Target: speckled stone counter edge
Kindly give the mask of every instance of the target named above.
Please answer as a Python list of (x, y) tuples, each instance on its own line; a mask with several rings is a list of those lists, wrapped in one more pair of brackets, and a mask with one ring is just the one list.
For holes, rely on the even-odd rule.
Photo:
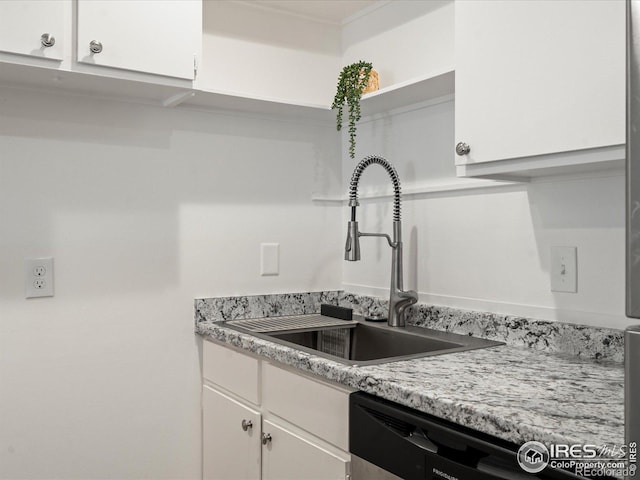
[[(522, 317), (459, 309), (418, 303), (408, 310), (407, 323), (411, 325), (469, 335), (505, 342), (510, 345), (526, 347), (539, 351), (576, 356), (581, 358), (613, 360), (619, 362), (623, 361), (624, 332), (620, 330), (538, 320)], [(342, 291), (325, 291), (321, 292), (292, 293), (195, 299), (195, 322), (201, 322), (302, 314), (319, 313), (321, 304), (325, 303), (353, 308), (354, 313), (362, 315), (387, 309), (388, 300), (380, 298), (354, 294)]]
[[(221, 327), (212, 322), (202, 321), (195, 326), (198, 334), (318, 376), (454, 422), (517, 444), (532, 440), (548, 443), (621, 443), (623, 435), (621, 384), (621, 368), (610, 362), (595, 363), (589, 360), (569, 359), (531, 350), (507, 346), (494, 349), (484, 349), (374, 366), (349, 366), (236, 331)], [(490, 383), (481, 372), (493, 371)]]

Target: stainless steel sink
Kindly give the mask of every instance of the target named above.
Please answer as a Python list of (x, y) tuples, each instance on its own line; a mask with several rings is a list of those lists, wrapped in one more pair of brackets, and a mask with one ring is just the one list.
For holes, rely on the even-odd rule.
[(219, 322), (223, 326), (243, 332), (248, 332), (258, 337), (349, 365), (370, 365), (468, 350), (502, 345), (503, 343), (470, 336), (416, 327), (390, 327), (385, 324), (367, 322), (359, 316), (354, 321), (345, 321), (319, 315), (299, 315), (301, 316), (274, 317), (259, 319)]

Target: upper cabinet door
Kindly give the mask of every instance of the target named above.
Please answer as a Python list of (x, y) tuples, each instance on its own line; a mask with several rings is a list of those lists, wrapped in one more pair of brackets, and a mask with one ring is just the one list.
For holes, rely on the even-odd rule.
[(597, 0), (583, 1), (565, 0), (543, 1), (537, 0), (495, 1), (457, 0), (455, 4), (456, 68), (455, 142), (465, 142), (470, 148), (469, 153), (457, 157), (457, 165), (470, 164), (619, 145), (625, 143), (625, 2), (621, 0)]
[(113, 0), (78, 0), (77, 31), (77, 58), (79, 62), (193, 80), (195, 55), (199, 52), (202, 27), (202, 4), (200, 0), (164, 0), (160, 1), (138, 0), (117, 1)]
[(69, 0), (1, 0), (0, 5), (0, 51), (5, 52), (38, 57), (61, 61), (64, 53), (64, 26), (65, 8)]

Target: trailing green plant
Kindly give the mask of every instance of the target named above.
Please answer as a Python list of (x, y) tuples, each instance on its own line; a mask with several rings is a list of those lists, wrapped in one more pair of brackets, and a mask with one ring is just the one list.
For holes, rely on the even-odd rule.
[(336, 93), (331, 109), (337, 109), (337, 129), (339, 132), (342, 128), (343, 112), (343, 107), (346, 102), (348, 108), (349, 153), (351, 158), (355, 157), (356, 122), (360, 120), (361, 115), (360, 100), (363, 92), (367, 85), (372, 68), (372, 64), (368, 62), (360, 61), (344, 67), (339, 76)]

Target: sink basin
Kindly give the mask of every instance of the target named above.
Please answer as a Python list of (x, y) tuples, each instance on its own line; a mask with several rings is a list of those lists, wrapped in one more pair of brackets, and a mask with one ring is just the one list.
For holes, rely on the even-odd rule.
[[(370, 365), (501, 345), (504, 343), (468, 336), (416, 327), (390, 327), (384, 323), (370, 323), (359, 317), (352, 321), (337, 320), (319, 315), (301, 315), (289, 317), (274, 317), (267, 319), (220, 322), (223, 326), (240, 331), (248, 332), (258, 337), (349, 365)], [(287, 323), (278, 324), (278, 319), (288, 319)]]

